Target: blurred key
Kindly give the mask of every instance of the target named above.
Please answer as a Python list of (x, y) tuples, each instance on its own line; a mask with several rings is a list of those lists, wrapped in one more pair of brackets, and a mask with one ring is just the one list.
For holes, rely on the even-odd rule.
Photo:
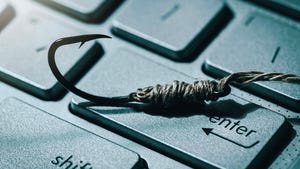
[(298, 0), (250, 0), (254, 2), (270, 8), (287, 15), (295, 18), (300, 19), (300, 1)]
[(289, 168), (290, 169), (299, 169), (300, 167), (300, 157), (298, 154), (298, 157)]
[[(0, 44), (1, 48), (0, 53), (0, 79), (25, 91), (46, 100), (54, 100), (59, 98), (65, 94), (66, 92), (58, 82), (52, 73), (48, 64), (47, 58), (48, 56), (48, 49), (52, 42), (62, 37), (82, 34), (80, 31), (41, 13), (27, 13), (27, 15), (21, 16), (12, 23), (7, 26), (0, 34)], [(58, 66), (65, 76), (71, 81), (78, 80), (85, 70), (86, 70), (102, 55), (103, 51), (100, 45), (95, 42), (91, 42), (78, 49), (79, 44), (70, 45), (62, 47), (57, 51), (57, 60)]]
[(76, 126), (18, 100), (13, 98), (8, 98), (0, 103), (0, 135), (1, 139), (0, 146), (0, 168), (62, 168), (71, 169), (114, 168), (126, 169), (137, 168), (142, 168), (146, 165), (138, 154)]
[(219, 0), (193, 0), (189, 1), (171, 0), (166, 0), (162, 1), (158, 0), (144, 1), (135, 0), (128, 2), (127, 7), (121, 11), (117, 17), (113, 21), (112, 32), (118, 35), (133, 42), (173, 59), (182, 61), (193, 58), (193, 55), (198, 48), (208, 39), (211, 34), (216, 32), (216, 29), (228, 19), (230, 14), (224, 2)]
[[(300, 75), (300, 61), (299, 57), (300, 49), (300, 30), (297, 29), (279, 21), (254, 13), (247, 17), (244, 22), (237, 26), (234, 30), (213, 46), (210, 49), (208, 53), (209, 56), (204, 66), (205, 70), (210, 74), (215, 76), (222, 77), (228, 75), (229, 73), (241, 71), (251, 71), (249, 70), (268, 72), (280, 72), (290, 74)], [(257, 83), (241, 87), (243, 89), (248, 90), (262, 97), (266, 98), (282, 105), (296, 111), (300, 112), (300, 95), (299, 84), (294, 84), (279, 82), (257, 82)]]
[(48, 5), (57, 9), (65, 13), (70, 15), (83, 21), (90, 22), (94, 22), (103, 21), (113, 10), (122, 0), (36, 0)]
[[(180, 159), (194, 168), (228, 168), (232, 169), (249, 168), (263, 168), (268, 165), (268, 158), (274, 157), (291, 137), (293, 131), (291, 126), (284, 117), (268, 110), (231, 95), (219, 101), (208, 104), (204, 107), (187, 105), (173, 109), (168, 110), (151, 107), (144, 107), (140, 105), (133, 108), (123, 107), (106, 107), (102, 106), (86, 107), (81, 107), (79, 103), (85, 101), (75, 96), (71, 104), (72, 112), (79, 116), (91, 121), (97, 123), (154, 149), (170, 156), (176, 159)], [(182, 74), (160, 65), (130, 51), (121, 50), (103, 59), (79, 82), (78, 87), (97, 95), (110, 97), (115, 96), (125, 95), (139, 88), (159, 84), (171, 83), (173, 79), (189, 82), (195, 80)]]
[(15, 12), (12, 6), (5, 0), (1, 0), (0, 3), (0, 31), (9, 23), (14, 16), (15, 14)]

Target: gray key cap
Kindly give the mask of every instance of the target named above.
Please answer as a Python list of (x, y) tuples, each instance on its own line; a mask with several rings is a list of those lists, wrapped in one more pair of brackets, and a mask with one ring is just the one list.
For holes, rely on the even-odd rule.
[(122, 0), (69, 0), (36, 0), (38, 1), (46, 4), (59, 10), (76, 18), (89, 22), (96, 22), (103, 21), (113, 10), (121, 1)]
[(144, 1), (136, 0), (129, 2), (128, 6), (113, 20), (113, 26), (112, 31), (115, 33), (140, 45), (165, 55), (176, 60), (183, 60), (192, 58), (195, 50), (199, 48), (209, 35), (214, 32), (217, 27), (228, 18), (229, 14), (228, 10), (223, 2), (218, 0), (212, 0), (208, 1), (204, 0), (196, 0), (188, 1), (170, 0), (162, 1), (158, 0)]
[(250, 0), (254, 2), (270, 8), (287, 15), (295, 18), (300, 19), (300, 1), (298, 0)]
[[(177, 159), (179, 159), (195, 168), (210, 168), (214, 167), (238, 169), (243, 168), (259, 168), (266, 165), (262, 163), (272, 155), (279, 151), (281, 146), (285, 145), (285, 141), (293, 131), (290, 125), (283, 116), (277, 114), (232, 96), (228, 96), (222, 101), (212, 103), (206, 106), (206, 112), (203, 107), (193, 108), (183, 108), (171, 111), (166, 111), (155, 109), (139, 109), (135, 110), (130, 108), (114, 107), (100, 107), (84, 108), (77, 104), (84, 101), (76, 96), (71, 105), (72, 112), (91, 121), (96, 122), (127, 137), (140, 142), (154, 149)], [(143, 58), (144, 57), (128, 51), (119, 51), (111, 56), (101, 59), (92, 71), (87, 74), (77, 86), (96, 95), (107, 96), (112, 96), (125, 95), (140, 87), (145, 87), (151, 85), (169, 83), (174, 79), (188, 81), (195, 80), (191, 78)]]
[[(64, 88), (61, 86), (53, 75), (47, 62), (48, 49), (52, 42), (62, 37), (83, 34), (77, 30), (69, 26), (41, 13), (28, 13), (27, 15), (21, 16), (3, 30), (0, 35), (0, 45), (2, 48), (0, 51), (0, 79), (43, 99), (50, 100), (56, 99), (62, 96), (65, 92)], [(79, 78), (83, 71), (90, 67), (92, 63), (100, 57), (103, 51), (99, 44), (91, 42), (78, 49), (79, 44), (61, 47), (57, 52), (57, 62), (59, 67), (68, 78), (73, 81)]]
[(9, 23), (14, 16), (15, 14), (15, 12), (13, 8), (6, 0), (2, 0), (1, 2), (0, 0), (0, 31)]
[(83, 169), (100, 168), (119, 168), (128, 169), (136, 167), (141, 169), (143, 165), (143, 161), (138, 154), (87, 131), (40, 110), (13, 98), (8, 98), (0, 103), (0, 111), (1, 115), (0, 122), (0, 135), (1, 139), (0, 146), (0, 167), (3, 168), (58, 168), (79, 168)]
[[(210, 74), (220, 76), (224, 76), (230, 73), (240, 71), (247, 71), (251, 70), (267, 72), (279, 72), (300, 75), (300, 61), (299, 57), (300, 49), (300, 31), (297, 29), (275, 20), (258, 14), (251, 14), (245, 21), (239, 25), (226, 36), (212, 47), (209, 50), (208, 54), (209, 56), (205, 64), (205, 70)], [(243, 86), (243, 89), (249, 90), (254, 93), (262, 97), (267, 98), (273, 101), (296, 111), (300, 111), (300, 92), (298, 84), (291, 84), (280, 82), (261, 82), (251, 85)]]
[(290, 169), (299, 169), (300, 167), (300, 156), (298, 156), (298, 157), (295, 161), (289, 168)]

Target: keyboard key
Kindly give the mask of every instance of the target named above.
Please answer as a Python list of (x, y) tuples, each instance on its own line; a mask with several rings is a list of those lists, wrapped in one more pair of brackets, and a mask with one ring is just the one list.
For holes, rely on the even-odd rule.
[[(61, 37), (79, 35), (83, 33), (67, 25), (40, 13), (28, 13), (27, 15), (21, 16), (3, 30), (0, 35), (0, 46), (4, 47), (0, 51), (0, 79), (34, 95), (46, 100), (54, 100), (60, 98), (66, 91), (58, 82), (51, 72), (47, 59), (48, 53), (48, 49), (52, 42)], [(94, 62), (100, 57), (103, 51), (99, 44), (90, 42), (84, 45), (82, 48), (78, 49), (79, 44), (61, 47), (57, 52), (57, 62), (59, 67), (65, 76), (72, 81), (78, 79), (83, 72)]]
[(1, 0), (3, 1), (0, 1), (0, 31), (11, 21), (15, 14), (13, 7), (5, 0)]
[(72, 124), (67, 122), (14, 98), (8, 98), (0, 103), (1, 110), (0, 129), (0, 135), (1, 139), (0, 146), (0, 150), (1, 154), (0, 163), (1, 168), (75, 168), (84, 168), (88, 169), (95, 168), (121, 168), (128, 169), (136, 167), (137, 168), (142, 168), (144, 160), (136, 153), (89, 132)]
[(298, 156), (298, 157), (295, 161), (289, 168), (290, 169), (299, 169), (300, 167), (300, 156)]
[[(300, 50), (299, 46), (300, 42), (300, 31), (297, 29), (286, 24), (258, 14), (251, 14), (245, 21), (239, 25), (230, 33), (217, 43), (216, 47), (212, 47), (210, 52), (207, 52), (209, 56), (204, 66), (205, 70), (210, 74), (215, 76), (222, 77), (227, 75), (232, 72), (253, 70), (267, 72), (279, 72), (300, 75), (300, 61), (299, 56)], [(280, 82), (257, 82), (257, 83), (245, 86), (242, 87), (242, 88), (260, 96), (299, 112), (300, 110), (300, 92), (298, 84), (291, 84)]]
[[(231, 95), (218, 102), (214, 102), (208, 105), (204, 108), (184, 108), (171, 111), (165, 111), (157, 109), (134, 109), (122, 107), (95, 107), (87, 108), (81, 107), (78, 103), (85, 101), (75, 96), (71, 104), (71, 108), (73, 113), (79, 116), (100, 124), (127, 137), (174, 158), (179, 159), (195, 168), (210, 168), (214, 167), (219, 168), (263, 168), (265, 160), (272, 155), (277, 154), (280, 149), (286, 142), (286, 140), (293, 131), (290, 125), (283, 116), (277, 114), (240, 99)], [(194, 80), (191, 78), (155, 63), (129, 51), (121, 50), (110, 56), (101, 59), (90, 73), (87, 74), (77, 86), (96, 95), (113, 97), (111, 96), (125, 95), (138, 88), (151, 85), (169, 83), (175, 79), (188, 82)]]
[(136, 0), (129, 2), (128, 6), (113, 20), (112, 32), (133, 42), (162, 54), (176, 60), (184, 60), (188, 58), (190, 59), (195, 52), (209, 36), (210, 34), (215, 33), (215, 29), (229, 18), (229, 11), (223, 1), (213, 0), (208, 1), (204, 0), (181, 1), (177, 0), (159, 1), (160, 0), (144, 1)]
[(103, 21), (113, 10), (121, 1), (122, 0), (94, 0), (90, 1), (82, 0), (36, 0), (38, 1), (46, 4), (74, 17), (87, 22), (96, 22)]
[(295, 18), (300, 19), (300, 1), (298, 0), (266, 0), (268, 1), (260, 0), (250, 0), (254, 2), (270, 8), (287, 15)]

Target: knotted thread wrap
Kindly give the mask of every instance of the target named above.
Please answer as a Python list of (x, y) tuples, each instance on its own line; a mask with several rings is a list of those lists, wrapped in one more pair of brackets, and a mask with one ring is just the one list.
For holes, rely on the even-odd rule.
[(172, 84), (160, 85), (152, 86), (141, 89), (139, 89), (135, 92), (129, 94), (129, 100), (134, 101), (159, 105), (163, 105), (167, 107), (179, 103), (185, 103), (189, 104), (190, 103), (192, 104), (203, 103), (205, 99), (206, 101), (211, 100), (216, 100), (220, 97), (230, 92), (228, 90), (221, 89), (221, 92), (218, 88), (218, 84), (216, 81), (206, 80), (199, 80), (192, 83), (180, 82), (176, 80)]
[(128, 95), (128, 102), (133, 102), (131, 101), (147, 103), (158, 105), (162, 105), (165, 107), (173, 106), (179, 103), (190, 104), (201, 104), (205, 101), (215, 101), (219, 98), (228, 95), (230, 92), (230, 88), (229, 83), (234, 83), (238, 84), (243, 85), (256, 81), (280, 81), (292, 83), (300, 83), (300, 77), (295, 75), (290, 74), (274, 73), (268, 73), (253, 71), (247, 72), (240, 72), (234, 73), (228, 76), (223, 78), (218, 82), (211, 80), (197, 80), (190, 84), (185, 82), (174, 81), (172, 84), (161, 85), (151, 86), (145, 88), (141, 88), (134, 92)]

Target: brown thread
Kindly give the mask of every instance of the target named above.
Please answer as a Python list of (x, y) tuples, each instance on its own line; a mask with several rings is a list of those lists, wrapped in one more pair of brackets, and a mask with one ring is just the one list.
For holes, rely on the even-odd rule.
[(300, 84), (300, 77), (295, 75), (290, 74), (276, 73), (267, 73), (255, 71), (251, 71), (247, 72), (240, 72), (234, 73), (228, 76), (223, 78), (218, 82), (211, 80), (198, 80), (190, 84), (190, 83), (175, 81), (171, 84), (151, 86), (145, 88), (139, 89), (135, 92), (128, 95), (128, 102), (133, 102), (131, 101), (147, 103), (158, 105), (162, 105), (165, 107), (171, 106), (175, 104), (182, 103), (193, 104), (202, 103), (205, 101), (215, 101), (219, 98), (228, 95), (230, 91), (229, 83), (234, 83), (244, 85), (252, 82), (259, 81), (279, 81), (291, 83), (296, 83)]

